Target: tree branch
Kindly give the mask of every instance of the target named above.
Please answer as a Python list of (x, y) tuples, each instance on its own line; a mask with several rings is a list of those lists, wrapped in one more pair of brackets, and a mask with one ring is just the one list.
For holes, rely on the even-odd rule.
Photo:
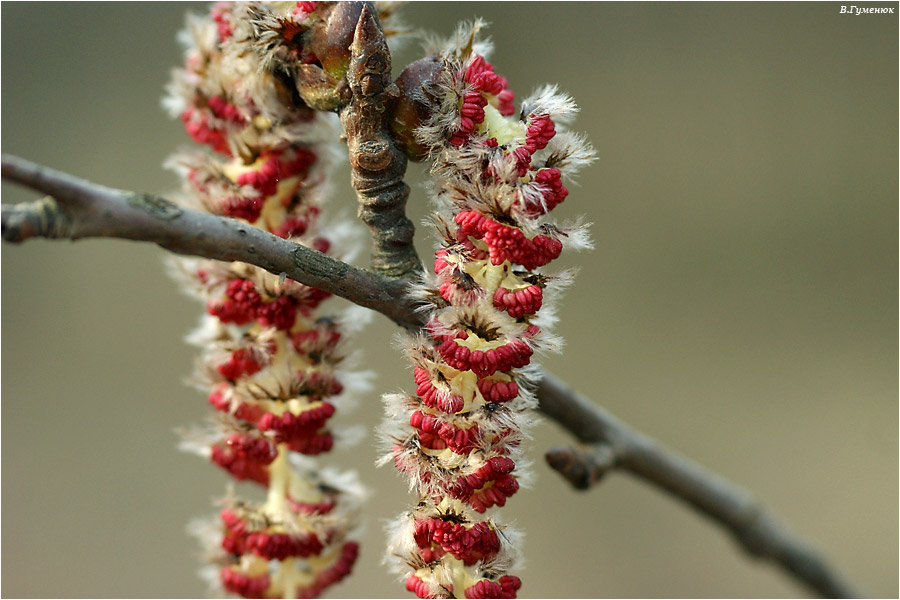
[(54, 197), (12, 206), (2, 205), (2, 236), (5, 241), (20, 242), (33, 237), (75, 240), (88, 237), (109, 237), (152, 242), (172, 252), (224, 261), (245, 262), (341, 297), (383, 314), (404, 328), (417, 329), (421, 324), (421, 318), (405, 298), (406, 281), (390, 279), (355, 267), (304, 246), (293, 243), (238, 221), (180, 207), (160, 197), (110, 188), (89, 182), (8, 154), (2, 154), (2, 177)]
[(352, 92), (351, 102), (339, 113), (348, 144), (353, 186), (357, 194), (359, 205), (358, 216), (370, 228), (373, 242), (372, 263), (377, 272), (393, 277), (408, 277), (421, 271), (422, 267), (413, 244), (414, 226), (404, 213), (410, 189), (403, 181), (407, 165), (407, 158), (394, 144), (388, 131), (386, 104), (400, 93), (391, 79), (391, 60), (384, 34), (375, 14), (364, 3), (351, 47), (351, 60), (347, 75), (347, 81)]
[(570, 448), (552, 449), (545, 455), (548, 463), (578, 489), (588, 489), (610, 471), (617, 468), (654, 485), (682, 500), (699, 512), (730, 530), (738, 544), (752, 556), (773, 561), (791, 575), (822, 596), (832, 598), (852, 598), (865, 596), (855, 586), (841, 577), (831, 568), (811, 545), (778, 521), (774, 515), (762, 507), (749, 492), (670, 450), (643, 434), (631, 428), (583, 396), (573, 391), (551, 374), (545, 372), (538, 386), (541, 410), (588, 446), (585, 452)]
[[(402, 327), (415, 330), (423, 325), (423, 316), (404, 295), (407, 280), (386, 277), (357, 268), (310, 249), (233, 220), (179, 207), (162, 198), (104, 187), (4, 153), (2, 157), (2, 177), (52, 196), (33, 202), (2, 206), (2, 238), (15, 243), (35, 237), (75, 240), (86, 237), (110, 237), (153, 242), (173, 252), (218, 260), (245, 262), (320, 289), (382, 313)], [(591, 448), (586, 454), (575, 450), (550, 450), (547, 461), (576, 487), (586, 490), (610, 469), (623, 470), (666, 491), (730, 530), (740, 545), (752, 555), (770, 560), (825, 597), (858, 597), (861, 592), (834, 572), (809, 544), (783, 526), (745, 490), (709, 472), (626, 425), (579, 394), (571, 390), (550, 373), (544, 372), (537, 388), (541, 411)]]

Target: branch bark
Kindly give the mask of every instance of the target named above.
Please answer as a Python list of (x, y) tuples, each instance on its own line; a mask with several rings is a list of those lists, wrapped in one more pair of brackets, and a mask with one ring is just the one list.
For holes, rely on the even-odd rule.
[[(365, 271), (239, 222), (179, 207), (163, 198), (101, 186), (5, 153), (2, 158), (2, 177), (52, 196), (34, 202), (2, 206), (2, 238), (9, 242), (21, 242), (34, 237), (75, 240), (87, 237), (110, 237), (152, 242), (173, 252), (219, 260), (245, 262), (326, 291), (379, 312), (405, 328), (415, 330), (423, 325), (423, 316), (404, 294), (408, 281)], [(861, 597), (860, 591), (834, 571), (808, 543), (785, 527), (746, 491), (634, 430), (568, 387), (546, 371), (536, 387), (541, 411), (589, 447), (589, 451), (551, 450), (547, 461), (576, 487), (585, 490), (611, 469), (625, 471), (673, 495), (728, 529), (749, 554), (775, 562), (789, 574), (824, 597)]]
[(352, 184), (357, 194), (359, 205), (358, 216), (370, 229), (373, 242), (372, 263), (377, 272), (393, 277), (408, 277), (420, 271), (422, 267), (413, 244), (414, 226), (404, 213), (410, 189), (403, 180), (407, 166), (407, 158), (394, 144), (388, 131), (387, 116), (387, 104), (400, 93), (391, 79), (391, 59), (386, 40), (376, 15), (364, 3), (351, 47), (351, 59), (346, 78), (353, 96), (350, 102), (339, 114), (347, 138), (352, 176)]
[(406, 281), (391, 279), (352, 266), (307, 247), (293, 243), (238, 221), (180, 207), (160, 197), (106, 187), (3, 153), (2, 160), (2, 177), (52, 196), (35, 202), (2, 206), (2, 236), (5, 241), (21, 242), (33, 237), (75, 240), (90, 237), (109, 237), (151, 242), (178, 254), (199, 256), (216, 260), (245, 262), (344, 298), (383, 314), (405, 329), (416, 329), (421, 326), (421, 318), (405, 298)]
[(588, 489), (613, 469), (621, 470), (649, 483), (680, 499), (700, 513), (725, 527), (744, 550), (752, 556), (773, 561), (788, 573), (822, 596), (832, 598), (852, 598), (865, 596), (861, 591), (830, 568), (814, 547), (789, 529), (767, 510), (747, 491), (672, 451), (645, 435), (633, 429), (567, 386), (551, 374), (545, 372), (538, 388), (541, 410), (589, 446), (584, 451), (571, 448), (551, 449), (546, 456), (548, 463), (578, 489)]

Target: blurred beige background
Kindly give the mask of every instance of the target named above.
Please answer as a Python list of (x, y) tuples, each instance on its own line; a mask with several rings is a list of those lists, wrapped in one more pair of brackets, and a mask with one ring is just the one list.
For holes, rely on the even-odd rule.
[[(497, 48), (493, 62), (521, 98), (543, 82), (558, 82), (583, 108), (576, 128), (587, 132), (600, 156), (557, 212), (561, 218), (584, 214), (593, 224), (597, 250), (561, 259), (556, 267), (580, 265), (580, 276), (564, 302), (559, 332), (569, 341), (564, 355), (544, 358), (548, 368), (637, 428), (746, 487), (820, 548), (838, 568), (876, 596), (898, 595), (897, 227), (898, 223), (898, 15), (841, 16), (838, 4), (413, 3), (404, 10), (408, 22), (447, 35), (458, 20), (480, 15), (489, 20)], [(88, 240), (73, 244), (37, 241), (2, 248), (2, 596), (170, 597), (203, 595), (193, 541), (184, 532), (188, 519), (206, 513), (227, 482), (220, 471), (176, 450), (175, 428), (202, 421), (207, 411), (203, 396), (183, 385), (195, 353), (181, 341), (203, 310), (165, 277), (160, 248), (132, 243)], [(182, 54), (174, 39), (190, 6), (179, 4), (2, 4), (2, 149), (111, 186), (163, 193), (176, 183), (159, 165), (187, 136), (158, 106), (169, 71)], [(535, 487), (519, 493), (501, 514), (527, 533), (522, 597), (785, 597), (807, 593), (772, 567), (748, 560), (717, 527), (652, 488), (618, 474), (587, 494), (574, 493), (542, 463), (543, 450), (571, 440), (553, 424), (545, 423), (534, 431)], [(358, 470), (373, 493), (360, 562), (353, 577), (330, 593), (334, 597), (394, 597), (408, 595), (382, 568), (383, 524), (411, 502), (401, 479), (388, 468), (375, 470), (373, 449), (367, 442), (323, 459)], [(391, 347), (395, 328), (379, 316), (360, 342), (381, 392), (412, 388), (411, 373)], [(375, 392), (342, 421), (377, 426), (382, 408)], [(417, 223), (429, 208), (418, 183), (410, 206)], [(34, 198), (34, 194), (3, 184), (3, 202)], [(395, 74), (417, 54), (414, 42), (395, 58)], [(332, 206), (352, 210), (348, 184)], [(425, 254), (432, 242), (424, 229), (418, 243)]]

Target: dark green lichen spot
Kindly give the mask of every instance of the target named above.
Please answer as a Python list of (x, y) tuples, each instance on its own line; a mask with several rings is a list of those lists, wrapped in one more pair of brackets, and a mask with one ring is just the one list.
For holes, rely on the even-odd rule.
[(148, 213), (156, 218), (164, 220), (170, 220), (174, 219), (182, 214), (182, 209), (166, 199), (153, 195), (142, 193), (132, 193), (127, 198), (127, 202), (132, 206)]
[(341, 279), (346, 275), (347, 269), (347, 265), (306, 247), (298, 245), (291, 253), (295, 266), (312, 276), (321, 279), (329, 279), (336, 280)]

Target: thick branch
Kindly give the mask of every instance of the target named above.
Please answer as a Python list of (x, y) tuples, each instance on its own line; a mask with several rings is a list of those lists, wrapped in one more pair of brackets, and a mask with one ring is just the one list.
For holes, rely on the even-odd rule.
[(403, 181), (407, 165), (406, 156), (396, 147), (388, 131), (387, 116), (387, 103), (399, 94), (391, 79), (391, 60), (384, 34), (375, 14), (366, 3), (362, 8), (351, 48), (351, 58), (347, 78), (352, 94), (351, 102), (341, 112), (341, 121), (347, 138), (352, 176), (352, 184), (357, 194), (359, 203), (358, 215), (370, 229), (373, 241), (372, 263), (377, 272), (393, 277), (407, 277), (421, 270), (421, 264), (413, 244), (414, 226), (404, 213), (410, 189)]
[(4, 153), (2, 160), (2, 177), (54, 197), (29, 203), (2, 207), (2, 236), (5, 241), (20, 242), (33, 237), (74, 240), (89, 237), (109, 237), (152, 242), (178, 254), (194, 255), (217, 260), (245, 262), (344, 298), (381, 313), (405, 328), (417, 328), (422, 322), (411, 305), (404, 301), (405, 282), (391, 279), (356, 268), (312, 249), (288, 241), (238, 221), (180, 207), (160, 197), (108, 188)]
[[(33, 237), (76, 239), (87, 237), (111, 237), (153, 242), (173, 252), (219, 260), (246, 262), (323, 290), (380, 312), (402, 326), (413, 330), (423, 325), (423, 317), (404, 296), (406, 281), (370, 273), (239, 222), (175, 206), (162, 198), (103, 187), (4, 153), (2, 160), (2, 177), (54, 197), (2, 208), (2, 236), (5, 241), (20, 242)], [(545, 372), (536, 388), (541, 410), (582, 442), (594, 445), (586, 455), (572, 450), (552, 451), (549, 457), (554, 467), (581, 489), (591, 486), (607, 469), (619, 468), (667, 491), (730, 530), (741, 545), (752, 555), (772, 560), (796, 578), (826, 597), (856, 597), (859, 592), (835, 573), (807, 543), (780, 524), (743, 489), (707, 471), (634, 430)]]

